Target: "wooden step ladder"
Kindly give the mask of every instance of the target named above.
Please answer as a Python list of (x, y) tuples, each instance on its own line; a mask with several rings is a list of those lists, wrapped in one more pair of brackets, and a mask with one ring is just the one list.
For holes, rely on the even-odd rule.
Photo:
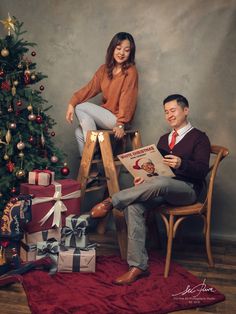
[[(96, 131), (88, 131), (85, 145), (82, 157), (77, 181), (78, 180), (81, 185), (81, 201), (82, 203), (86, 192), (93, 191), (102, 187), (107, 186), (110, 197), (111, 196), (120, 190), (118, 178), (119, 170), (121, 163), (113, 154), (111, 140), (111, 136), (114, 136), (114, 132), (110, 130), (100, 130)], [(122, 259), (126, 259), (127, 253), (127, 228), (123, 212), (113, 208), (113, 214), (115, 221), (118, 242)], [(91, 165), (95, 163), (102, 163), (105, 171), (105, 185), (86, 189), (87, 181), (90, 176)], [(132, 150), (142, 147), (140, 132), (136, 130), (127, 130), (125, 136), (122, 141), (124, 146), (130, 139), (131, 149)], [(103, 234), (105, 233), (108, 220), (108, 216), (100, 221), (97, 229), (98, 233)], [(101, 160), (94, 160), (94, 154), (98, 144), (101, 152)], [(123, 147), (123, 151), (125, 152), (125, 147)]]

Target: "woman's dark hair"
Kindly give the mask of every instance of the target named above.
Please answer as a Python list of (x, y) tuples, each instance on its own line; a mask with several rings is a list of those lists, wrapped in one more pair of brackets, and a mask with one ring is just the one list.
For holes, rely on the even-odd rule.
[(124, 32), (118, 32), (112, 39), (107, 49), (106, 60), (107, 73), (110, 80), (111, 79), (112, 79), (113, 75), (112, 73), (115, 66), (115, 61), (113, 57), (114, 51), (117, 46), (124, 40), (129, 40), (130, 44), (130, 54), (128, 60), (123, 63), (122, 66), (122, 72), (124, 73), (126, 69), (128, 69), (130, 66), (135, 64), (135, 54), (136, 48), (134, 40), (131, 34)]

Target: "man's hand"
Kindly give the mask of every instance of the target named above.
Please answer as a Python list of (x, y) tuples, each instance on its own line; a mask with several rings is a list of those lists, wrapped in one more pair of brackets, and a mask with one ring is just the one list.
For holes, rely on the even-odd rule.
[(135, 186), (143, 183), (144, 181), (144, 179), (140, 177), (135, 177), (133, 182)]
[(120, 139), (124, 137), (125, 133), (124, 128), (120, 128), (117, 126), (116, 125), (113, 129), (114, 135), (115, 138)]
[(163, 163), (167, 165), (172, 168), (177, 169), (181, 166), (181, 158), (177, 156), (173, 155), (165, 155), (163, 159)]
[(74, 111), (74, 107), (70, 104), (69, 103), (68, 108), (66, 114), (66, 118), (67, 122), (72, 123), (73, 121)]

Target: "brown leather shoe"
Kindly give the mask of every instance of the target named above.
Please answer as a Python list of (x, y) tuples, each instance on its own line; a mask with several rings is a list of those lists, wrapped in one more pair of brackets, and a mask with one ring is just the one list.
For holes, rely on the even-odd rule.
[(146, 277), (150, 275), (150, 272), (147, 270), (142, 270), (136, 267), (131, 267), (128, 272), (127, 272), (119, 277), (114, 281), (114, 284), (119, 285), (129, 285), (139, 279), (143, 277)]
[(93, 207), (91, 210), (90, 215), (93, 218), (101, 218), (106, 216), (107, 215), (109, 211), (113, 209), (113, 206), (112, 201), (110, 197), (107, 198)]

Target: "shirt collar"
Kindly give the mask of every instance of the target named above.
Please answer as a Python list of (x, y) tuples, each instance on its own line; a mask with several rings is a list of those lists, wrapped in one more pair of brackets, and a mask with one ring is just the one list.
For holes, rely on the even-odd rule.
[[(178, 136), (182, 136), (193, 128), (190, 122), (188, 122), (186, 126), (183, 127), (177, 131), (178, 135)], [(173, 129), (171, 133), (171, 136), (174, 131)]]

